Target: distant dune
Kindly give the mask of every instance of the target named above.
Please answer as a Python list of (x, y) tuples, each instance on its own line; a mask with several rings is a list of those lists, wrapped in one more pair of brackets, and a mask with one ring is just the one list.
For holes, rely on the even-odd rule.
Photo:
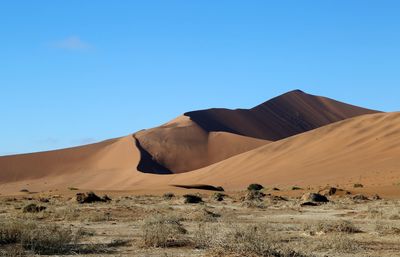
[(197, 111), (185, 113), (185, 115), (190, 117), (195, 122), (207, 131), (223, 131), (241, 135), (273, 141), (279, 140), (294, 135), (308, 131), (331, 123), (361, 115), (366, 114), (376, 113), (377, 111), (367, 109), (347, 104), (323, 97), (307, 94), (299, 90), (295, 90), (272, 99), (249, 110), (245, 109), (230, 110), (228, 109), (213, 109)]
[[(241, 153), (248, 151), (268, 143), (269, 141), (247, 137), (225, 132), (208, 132), (204, 130), (186, 116), (181, 116), (176, 119), (162, 126), (155, 128), (138, 132), (135, 135), (140, 144), (152, 157), (154, 161), (154, 165), (161, 165), (173, 173), (179, 173), (193, 170), (207, 166), (235, 155)], [(148, 162), (148, 158), (142, 159), (141, 162)], [(147, 172), (147, 170), (139, 169), (140, 171)], [(159, 169), (159, 173), (166, 173)], [(156, 170), (151, 167), (150, 170)]]
[[(222, 186), (228, 190), (240, 190), (255, 182), (267, 185), (285, 186), (292, 185), (306, 186), (311, 185), (350, 185), (357, 182), (368, 185), (378, 191), (400, 182), (400, 113), (382, 113), (345, 104), (326, 98), (308, 95), (299, 91), (293, 91), (249, 110), (232, 110), (214, 109), (188, 113), (159, 127), (140, 131), (132, 135), (84, 146), (54, 151), (0, 157), (0, 194), (15, 194), (25, 188), (32, 191), (65, 190), (69, 187), (98, 190), (126, 190), (140, 192), (161, 192), (174, 189), (170, 185), (205, 185)], [(400, 195), (400, 191), (391, 193)]]
[[(271, 142), (314, 129), (334, 122), (364, 114), (376, 113), (376, 111), (366, 109), (350, 105), (326, 98), (307, 94), (298, 89), (277, 97), (249, 110), (241, 109), (236, 110), (220, 109), (213, 109), (190, 112), (171, 121), (159, 127), (138, 132), (135, 135), (141, 146), (152, 158), (153, 166), (146, 165), (147, 169), (138, 170), (149, 173), (181, 173), (204, 167)], [(147, 158), (143, 158), (141, 163), (150, 163), (147, 153)]]
[[(263, 146), (254, 150), (244, 153), (205, 168), (175, 177), (174, 184), (221, 184), (230, 189), (240, 189), (250, 183), (256, 182), (268, 185), (337, 185), (351, 185), (356, 182), (368, 185), (382, 186), (400, 182), (400, 112), (366, 115), (342, 121)], [(400, 196), (400, 187), (397, 192)]]

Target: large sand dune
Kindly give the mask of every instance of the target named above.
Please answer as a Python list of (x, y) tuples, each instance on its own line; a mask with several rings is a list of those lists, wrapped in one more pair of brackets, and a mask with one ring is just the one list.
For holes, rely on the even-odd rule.
[[(208, 131), (186, 116), (182, 116), (160, 127), (139, 132), (132, 135), (85, 146), (47, 152), (0, 157), (0, 194), (15, 194), (21, 189), (26, 188), (32, 191), (65, 190), (69, 187), (98, 190), (131, 190), (141, 192), (161, 192), (172, 189), (171, 185), (209, 184), (223, 187), (228, 190), (239, 190), (254, 182), (279, 186), (298, 185), (302, 186), (334, 184), (345, 185), (360, 183), (380, 189), (400, 182), (400, 113), (375, 113), (344, 120), (274, 142), (239, 135), (224, 131)], [(349, 112), (342, 108), (340, 112), (325, 114), (323, 123), (355, 114), (353, 109), (359, 110), (359, 114), (374, 112), (349, 106)], [(161, 175), (144, 173), (140, 169), (154, 168), (153, 173), (162, 173), (159, 169), (165, 169), (166, 173), (196, 169), (186, 173)], [(298, 98), (299, 92), (289, 94), (290, 98)], [(334, 110), (331, 100), (324, 103), (330, 106), (330, 110)], [(309, 117), (319, 117), (320, 113), (315, 113)]]
[(190, 112), (156, 128), (136, 132), (135, 136), (144, 154), (138, 170), (148, 173), (156, 173), (160, 174), (171, 173), (181, 173), (205, 167), (230, 157), (253, 149), (267, 143), (310, 130), (341, 120), (364, 114), (376, 113), (376, 111), (366, 109), (350, 105), (326, 98), (307, 94), (299, 90), (295, 90), (270, 100), (249, 110), (241, 109), (236, 110), (220, 109), (214, 109)]
[[(400, 113), (381, 113), (361, 116), (336, 123), (308, 132), (269, 144), (256, 149), (236, 156), (205, 168), (175, 177), (172, 183), (177, 184), (203, 183), (208, 184), (219, 184), (231, 189), (241, 189), (247, 184), (255, 182), (270, 185), (322, 185), (331, 184), (350, 185), (354, 183), (360, 183), (368, 185), (385, 186), (400, 182)], [(400, 196), (400, 187), (397, 192)]]
[[(268, 143), (269, 141), (242, 136), (226, 132), (207, 132), (195, 123), (185, 116), (181, 116), (176, 119), (162, 126), (147, 130), (140, 131), (135, 134), (136, 139), (140, 142), (140, 146), (144, 149), (151, 155), (155, 165), (159, 164), (174, 173), (179, 173), (194, 170), (220, 161), (240, 153), (242, 153)], [(148, 162), (148, 158), (142, 159), (141, 163)], [(139, 168), (139, 171), (148, 172), (148, 170)], [(157, 173), (166, 173), (159, 169)]]

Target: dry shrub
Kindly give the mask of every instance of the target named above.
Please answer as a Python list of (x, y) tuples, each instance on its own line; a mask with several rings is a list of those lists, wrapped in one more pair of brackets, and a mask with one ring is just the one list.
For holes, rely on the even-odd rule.
[(205, 208), (199, 208), (201, 209), (196, 209), (189, 213), (187, 215), (185, 219), (188, 220), (198, 222), (215, 222), (221, 215), (208, 210)]
[(184, 196), (183, 194), (184, 199), (184, 203), (187, 204), (192, 204), (203, 203), (202, 197), (198, 195), (189, 194), (185, 194)]
[(39, 254), (66, 254), (71, 253), (76, 250), (77, 242), (80, 238), (78, 233), (74, 233), (71, 229), (65, 228), (61, 226), (33, 223), (20, 220), (11, 220), (0, 223), (0, 241), (2, 245), (11, 244), (18, 244), (24, 249)]
[(29, 223), (17, 220), (10, 220), (8, 221), (4, 221), (0, 223), (0, 245), (14, 244), (20, 242), (22, 237), (24, 233), (33, 229), (36, 227), (33, 223)]
[(358, 233), (362, 231), (354, 225), (351, 221), (345, 220), (330, 221), (324, 220), (326, 221), (320, 221), (316, 223), (310, 225), (310, 224), (306, 225), (305, 230), (309, 230), (313, 232), (320, 232), (329, 233), (333, 232), (344, 233)]
[(379, 222), (377, 222), (375, 226), (375, 231), (379, 233), (381, 235), (400, 235), (400, 227), (399, 227), (394, 224), (390, 224), (386, 223), (386, 224)]
[(361, 247), (360, 246), (357, 241), (353, 240), (347, 236), (337, 234), (327, 237), (322, 240), (320, 240), (320, 242), (317, 247), (317, 249), (322, 250), (329, 250), (333, 252), (334, 253), (355, 253), (359, 251)]
[(61, 254), (72, 253), (76, 246), (79, 237), (77, 234), (73, 233), (71, 229), (66, 228), (56, 225), (39, 225), (34, 229), (24, 232), (21, 241), (23, 248), (34, 252), (38, 254)]
[(141, 228), (142, 232), (142, 242), (144, 247), (171, 247), (182, 246), (188, 243), (184, 235), (188, 233), (177, 217), (158, 215), (156, 215), (145, 220)]
[(165, 193), (163, 196), (164, 200), (170, 200), (175, 197), (175, 194), (168, 192), (170, 193)]
[(0, 257), (18, 257), (27, 256), (27, 255), (24, 250), (20, 245), (5, 245), (7, 246), (2, 246), (0, 249)]
[(281, 240), (268, 230), (266, 226), (255, 224), (253, 225), (230, 225), (226, 227), (211, 227), (214, 229), (210, 229), (206, 226), (199, 226), (195, 239), (195, 245), (198, 247), (210, 249), (213, 254), (220, 256), (259, 256), (272, 257), (270, 256), (279, 257), (303, 257), (307, 256), (282, 245)]

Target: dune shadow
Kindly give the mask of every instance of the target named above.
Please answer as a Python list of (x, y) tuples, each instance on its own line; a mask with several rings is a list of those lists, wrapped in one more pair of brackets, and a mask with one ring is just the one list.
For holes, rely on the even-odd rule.
[(174, 173), (167, 168), (163, 166), (153, 159), (152, 155), (143, 148), (140, 143), (138, 139), (134, 136), (136, 147), (139, 149), (140, 153), (140, 159), (137, 168), (138, 171), (145, 173), (159, 174), (162, 175), (168, 174), (172, 174)]

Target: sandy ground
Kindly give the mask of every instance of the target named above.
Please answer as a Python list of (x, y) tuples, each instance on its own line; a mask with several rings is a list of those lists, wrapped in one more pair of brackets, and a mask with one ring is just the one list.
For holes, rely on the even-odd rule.
[[(205, 202), (201, 204), (184, 204), (181, 196), (177, 195), (171, 199), (166, 199), (161, 196), (142, 195), (138, 196), (123, 192), (111, 195), (112, 201), (108, 203), (78, 204), (72, 196), (77, 192), (72, 190), (70, 194), (62, 196), (53, 194), (27, 194), (16, 198), (2, 197), (0, 201), (0, 223), (16, 219), (28, 220), (40, 224), (55, 224), (75, 230), (79, 228), (86, 232), (79, 244), (90, 244), (103, 251), (77, 255), (88, 256), (262, 256), (247, 251), (237, 255), (226, 252), (222, 254), (214, 243), (218, 241), (218, 234), (233, 228), (239, 231), (243, 231), (250, 227), (267, 230), (265, 241), (271, 242), (280, 249), (289, 248), (307, 256), (399, 256), (400, 248), (400, 202), (396, 200), (352, 200), (353, 194), (339, 197), (330, 196), (330, 203), (312, 207), (300, 207), (301, 200), (296, 197), (286, 197), (286, 201), (268, 196), (260, 201), (251, 201), (243, 200), (246, 192), (229, 193), (223, 202), (215, 201), (211, 192), (198, 191)], [(187, 231), (183, 236), (186, 243), (179, 246), (169, 247), (151, 247), (142, 245), (146, 221), (155, 217), (175, 217)], [(31, 202), (48, 208), (44, 212), (30, 214), (22, 212), (22, 208)], [(212, 236), (212, 242), (202, 248), (198, 246), (206, 236)], [(264, 190), (268, 194), (282, 194), (282, 192)], [(50, 199), (48, 203), (39, 202), (39, 198)], [(333, 224), (346, 224), (345, 229), (337, 227)], [(355, 227), (359, 232), (345, 231), (349, 228)], [(294, 190), (298, 194), (303, 194), (303, 191)], [(179, 240), (176, 235), (170, 240)], [(247, 240), (257, 239), (250, 236)], [(248, 241), (254, 245), (258, 242)], [(186, 192), (196, 193), (191, 190)], [(205, 228), (205, 232), (199, 228)]]

